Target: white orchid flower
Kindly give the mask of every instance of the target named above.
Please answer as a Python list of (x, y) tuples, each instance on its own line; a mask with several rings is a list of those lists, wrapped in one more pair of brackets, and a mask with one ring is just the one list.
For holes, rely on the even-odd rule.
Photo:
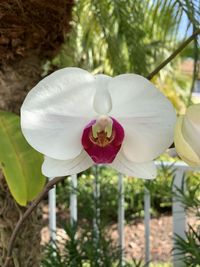
[(148, 80), (138, 75), (132, 74), (123, 74), (113, 78), (105, 75), (93, 75), (82, 69), (69, 67), (59, 70), (40, 81), (28, 94), (21, 108), (21, 125), (23, 133), (28, 142), (37, 150), (45, 155), (45, 159), (42, 168), (43, 174), (49, 177), (62, 176), (78, 173), (88, 168), (94, 164), (108, 164), (120, 172), (132, 176), (150, 179), (156, 177), (156, 168), (152, 160), (168, 149), (173, 140), (173, 134), (176, 117), (174, 109), (169, 101)]
[(174, 141), (177, 153), (187, 164), (193, 167), (200, 167), (200, 104), (190, 106), (186, 111), (186, 114), (184, 115), (179, 116), (176, 123)]

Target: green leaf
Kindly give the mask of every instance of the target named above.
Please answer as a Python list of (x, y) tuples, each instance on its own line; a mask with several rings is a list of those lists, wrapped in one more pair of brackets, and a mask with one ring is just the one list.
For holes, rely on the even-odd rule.
[(37, 152), (29, 146), (22, 134), (20, 124), (20, 120), (19, 116), (8, 112), (0, 111), (0, 166), (6, 179), (8, 186), (13, 196), (18, 203), (23, 206), (27, 205), (27, 202), (33, 200), (41, 191), (45, 183), (45, 178), (41, 172), (41, 166), (43, 159), (42, 155)]

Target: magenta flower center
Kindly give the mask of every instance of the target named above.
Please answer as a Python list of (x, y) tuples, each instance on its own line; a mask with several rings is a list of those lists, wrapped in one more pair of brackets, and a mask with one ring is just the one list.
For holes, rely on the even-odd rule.
[(124, 130), (118, 121), (113, 118), (105, 116), (100, 116), (97, 120), (93, 120), (84, 128), (82, 136), (82, 144), (85, 150), (95, 163), (102, 163), (100, 164), (110, 163), (114, 160), (121, 147), (124, 137)]

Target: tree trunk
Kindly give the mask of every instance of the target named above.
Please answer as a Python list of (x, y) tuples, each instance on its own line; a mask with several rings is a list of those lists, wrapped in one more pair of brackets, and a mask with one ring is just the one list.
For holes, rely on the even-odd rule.
[[(28, 91), (41, 79), (42, 65), (46, 58), (51, 57), (56, 54), (64, 40), (64, 33), (69, 30), (69, 22), (73, 0), (28, 0), (24, 1), (2, 0), (0, 2), (0, 110), (10, 111), (19, 114), (20, 107)], [(42, 217), (41, 210), (37, 209), (29, 219), (24, 224), (20, 234), (17, 238), (9, 267), (40, 267), (40, 232), (42, 224)], [(2, 266), (6, 256), (8, 242), (15, 225), (25, 209), (19, 206), (11, 196), (2, 173), (0, 171), (0, 266)]]
[[(40, 78), (41, 68), (40, 64), (41, 64), (40, 60), (36, 57), (31, 55), (10, 65), (2, 65), (0, 72), (0, 110), (12, 111), (13, 112), (18, 113), (23, 100), (28, 91), (37, 83)], [(38, 209), (27, 221), (24, 225), (19, 237), (17, 238), (15, 248), (13, 254), (13, 258), (10, 262), (10, 267), (38, 267), (40, 259), (40, 231), (42, 226), (41, 222), (41, 213)], [(25, 208), (19, 207), (10, 194), (8, 187), (2, 174), (0, 174), (0, 256), (0, 266), (2, 266), (6, 256), (8, 242), (15, 225), (22, 214), (25, 210)]]

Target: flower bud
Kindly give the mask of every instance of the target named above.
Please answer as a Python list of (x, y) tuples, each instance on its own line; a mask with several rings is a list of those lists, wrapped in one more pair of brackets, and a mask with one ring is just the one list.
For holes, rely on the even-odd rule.
[(186, 111), (186, 114), (184, 115), (179, 116), (177, 120), (175, 130), (174, 141), (177, 153), (182, 159), (184, 161), (189, 165), (193, 167), (197, 167), (200, 166), (200, 104), (190, 106)]

